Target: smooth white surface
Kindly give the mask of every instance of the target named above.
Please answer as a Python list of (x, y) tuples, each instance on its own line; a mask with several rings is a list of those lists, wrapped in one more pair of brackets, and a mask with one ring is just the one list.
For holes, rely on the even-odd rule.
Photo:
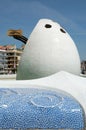
[[(17, 79), (34, 79), (48, 76), (63, 70), (71, 73), (79, 75), (80, 73), (80, 61), (78, 52), (76, 47), (73, 41), (67, 32), (65, 31), (67, 33), (63, 33), (60, 29), (62, 29), (62, 27), (57, 23), (47, 19), (41, 19), (36, 26), (31, 34), (27, 43), (25, 47), (24, 52), (21, 59), (18, 71)], [(51, 28), (46, 28), (45, 25), (48, 24), (52, 26)]]
[(70, 94), (81, 104), (84, 109), (84, 110), (86, 114), (86, 78), (80, 77), (81, 76), (76, 76), (67, 72), (62, 71), (60, 72), (55, 74), (51, 76), (44, 78), (37, 79), (33, 80), (25, 80), (21, 81), (23, 80), (15, 81), (10, 80), (8, 81), (0, 81), (0, 88), (21, 88), (36, 87), (43, 88), (41, 89), (45, 88), (47, 89), (47, 88), (55, 90), (56, 89), (62, 90), (69, 93)]
[(8, 75), (2, 74), (4, 75), (0, 75), (0, 80), (16, 80), (16, 74), (6, 74)]

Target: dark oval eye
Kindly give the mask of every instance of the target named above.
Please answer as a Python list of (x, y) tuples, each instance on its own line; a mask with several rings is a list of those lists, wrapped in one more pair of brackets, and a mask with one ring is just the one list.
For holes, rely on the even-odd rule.
[(67, 33), (61, 28), (60, 31), (63, 33)]
[(46, 24), (45, 27), (47, 28), (51, 28), (53, 26), (49, 24)]

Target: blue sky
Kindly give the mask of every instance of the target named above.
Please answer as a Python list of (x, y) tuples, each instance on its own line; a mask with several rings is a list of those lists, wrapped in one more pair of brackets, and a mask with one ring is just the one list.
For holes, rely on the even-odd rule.
[(1, 45), (12, 44), (16, 44), (18, 48), (22, 43), (12, 38), (7, 36), (6, 32), (10, 29), (21, 29), (23, 30), (23, 34), (27, 37), (29, 37), (29, 36), (39, 19), (44, 18), (48, 18), (53, 20), (57, 22), (66, 29), (69, 34), (70, 34), (76, 45), (78, 49), (81, 60), (86, 60), (86, 0), (1, 0), (0, 3), (0, 43)]

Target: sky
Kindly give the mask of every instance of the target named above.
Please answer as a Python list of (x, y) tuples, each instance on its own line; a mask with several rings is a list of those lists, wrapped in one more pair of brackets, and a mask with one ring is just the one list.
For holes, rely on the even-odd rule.
[(0, 0), (0, 45), (15, 44), (16, 44), (17, 47), (20, 47), (22, 44), (23, 43), (11, 37), (7, 36), (7, 31), (10, 29), (22, 29), (23, 31), (23, 35), (27, 37), (29, 37), (29, 36), (37, 23), (39, 20), (40, 19), (45, 18), (50, 19), (54, 21), (59, 23), (70, 35), (74, 41), (77, 47), (80, 57), (81, 61), (84, 60), (86, 60), (86, 0)]

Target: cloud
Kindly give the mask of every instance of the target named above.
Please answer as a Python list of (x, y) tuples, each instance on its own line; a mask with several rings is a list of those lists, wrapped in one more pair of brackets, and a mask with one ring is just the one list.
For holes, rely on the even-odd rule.
[[(33, 0), (9, 0), (7, 1), (3, 0), (1, 4), (0, 5), (0, 9), (3, 10), (3, 11), (0, 12), (0, 16), (3, 17), (1, 18), (6, 20), (4, 21), (11, 22), (9, 21), (16, 23), (14, 24), (18, 23), (17, 24), (21, 22), (22, 23), (26, 22), (26, 26), (29, 21), (29, 24), (34, 23), (35, 25), (37, 21), (41, 18), (49, 18), (57, 22), (58, 22), (65, 28), (70, 32), (72, 31), (73, 32), (79, 32), (80, 29), (81, 32), (86, 31), (76, 23), (77, 22), (64, 15), (59, 11), (61, 10), (55, 9), (42, 3), (40, 2), (42, 1), (35, 0), (31, 1)], [(79, 16), (77, 16), (79, 20), (80, 19)], [(3, 8), (3, 6), (4, 7), (4, 11)]]
[(77, 35), (82, 35), (80, 36), (84, 35), (85, 37), (86, 33), (86, 32), (83, 32), (79, 33), (77, 32), (72, 34)]
[(32, 18), (34, 15), (36, 19), (43, 18), (49, 18), (57, 22), (58, 22), (65, 28), (70, 32), (83, 32), (81, 33), (85, 32), (85, 29), (81, 28), (83, 27), (81, 26), (77, 23), (76, 19), (70, 19), (70, 17), (66, 17), (68, 16), (62, 14), (60, 11), (60, 10), (52, 8), (43, 4), (43, 2), (42, 4), (40, 0), (40, 2), (38, 1), (33, 1), (31, 2), (30, 3), (28, 9), (29, 9), (31, 10)]
[[(62, 14), (60, 9), (56, 8), (55, 9), (51, 7), (48, 5), (43, 4), (41, 1), (35, 0), (31, 1), (33, 0), (7, 0), (9, 1), (3, 0), (1, 4), (0, 5), (0, 10), (1, 8), (0, 14), (2, 23), (6, 25), (4, 26), (8, 25), (9, 28), (10, 24), (12, 27), (12, 25), (16, 26), (16, 25), (21, 27), (22, 25), (26, 29), (27, 26), (29, 29), (29, 31), (32, 31), (31, 28), (32, 30), (31, 26), (33, 26), (34, 27), (36, 23), (37, 23), (39, 19), (44, 18), (48, 18), (53, 20), (59, 23), (60, 23), (60, 25), (64, 27), (69, 33), (73, 34), (77, 33), (76, 34), (80, 35), (81, 32), (84, 36), (85, 34), (85, 29), (80, 26), (75, 19), (69, 17), (70, 15), (68, 16), (64, 14)], [(85, 17), (83, 16), (77, 16), (79, 20), (80, 18), (81, 17)], [(4, 11), (3, 9), (4, 6)]]

